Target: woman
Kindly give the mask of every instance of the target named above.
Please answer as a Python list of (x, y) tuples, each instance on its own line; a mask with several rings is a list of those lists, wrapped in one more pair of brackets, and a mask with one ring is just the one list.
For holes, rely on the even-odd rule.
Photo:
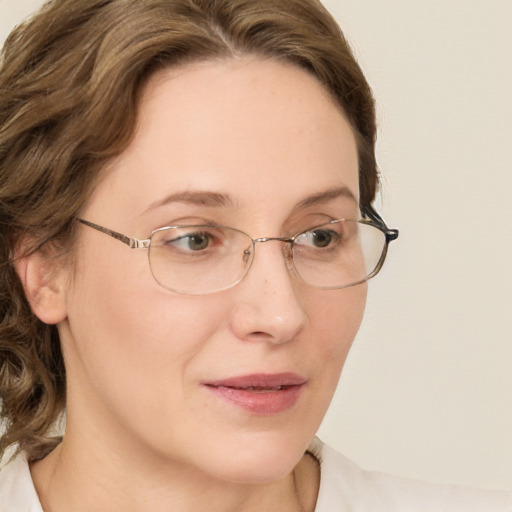
[[(0, 511), (155, 510), (264, 511), (393, 510), (508, 510), (512, 505), (508, 494), (442, 489), (363, 472), (313, 437), (327, 409), (363, 314), (367, 280), (378, 272), (397, 231), (388, 229), (372, 207), (378, 183), (374, 151), (375, 124), (372, 94), (337, 25), (316, 0), (86, 0), (49, 2), (33, 20), (16, 30), (7, 41), (0, 77), (0, 145), (2, 253), (2, 305), (0, 390), (7, 429), (0, 443), (1, 450), (19, 447), (0, 475)], [(65, 409), (64, 437), (55, 433)]]

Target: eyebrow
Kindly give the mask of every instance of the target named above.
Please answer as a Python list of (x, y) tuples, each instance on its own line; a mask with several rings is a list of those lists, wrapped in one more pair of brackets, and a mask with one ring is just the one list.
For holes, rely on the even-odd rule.
[(319, 204), (325, 203), (338, 198), (343, 197), (347, 198), (351, 200), (357, 205), (359, 204), (355, 196), (349, 188), (345, 186), (341, 186), (343, 187), (338, 187), (329, 189), (323, 192), (318, 193), (308, 197), (299, 202), (295, 208), (298, 209), (304, 208), (312, 206)]
[(143, 212), (145, 214), (153, 210), (166, 205), (178, 202), (181, 203), (210, 207), (233, 207), (235, 202), (227, 195), (222, 193), (197, 191), (193, 192), (189, 191), (185, 191), (168, 195), (164, 198), (154, 202)]
[[(160, 207), (174, 203), (182, 203), (208, 207), (229, 207), (233, 208), (236, 206), (234, 200), (228, 195), (222, 193), (197, 191), (184, 191), (169, 195), (151, 204), (142, 214), (146, 214)], [(341, 197), (345, 197), (358, 204), (357, 199), (347, 186), (343, 186), (330, 189), (307, 197), (299, 202), (294, 209), (300, 209), (328, 202)]]

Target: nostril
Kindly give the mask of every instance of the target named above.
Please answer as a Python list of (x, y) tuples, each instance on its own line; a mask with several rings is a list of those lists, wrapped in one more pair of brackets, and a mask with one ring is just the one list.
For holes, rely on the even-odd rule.
[(256, 332), (251, 332), (247, 337), (247, 339), (256, 341), (257, 340), (261, 341), (264, 340), (271, 338), (269, 334), (262, 331), (254, 331)]

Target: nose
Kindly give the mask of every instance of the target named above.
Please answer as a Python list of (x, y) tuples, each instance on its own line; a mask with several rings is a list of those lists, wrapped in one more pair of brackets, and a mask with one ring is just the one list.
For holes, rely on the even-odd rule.
[(239, 339), (250, 341), (265, 341), (274, 344), (281, 344), (295, 339), (307, 324), (307, 314), (300, 300), (299, 290), (301, 286), (292, 280), (283, 251), (283, 243), (273, 239), (264, 243), (256, 244), (257, 249), (250, 269), (244, 280), (232, 289), (236, 296), (237, 303), (232, 312), (231, 319), (231, 328)]

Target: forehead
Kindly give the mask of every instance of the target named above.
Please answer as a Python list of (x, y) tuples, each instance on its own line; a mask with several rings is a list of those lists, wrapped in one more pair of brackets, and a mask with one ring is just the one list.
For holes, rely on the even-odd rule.
[(290, 64), (255, 58), (226, 60), (201, 62), (161, 71), (148, 81), (141, 97), (137, 130), (129, 148), (113, 162), (105, 179), (93, 196), (92, 203), (101, 196), (124, 200), (125, 214), (140, 214), (169, 194), (196, 192), (211, 192), (230, 196), (235, 204), (253, 208), (257, 205), (272, 210), (275, 204), (289, 203), (290, 207), (310, 195), (334, 188), (346, 187), (358, 201), (357, 148), (351, 127), (325, 88), (310, 74)]

